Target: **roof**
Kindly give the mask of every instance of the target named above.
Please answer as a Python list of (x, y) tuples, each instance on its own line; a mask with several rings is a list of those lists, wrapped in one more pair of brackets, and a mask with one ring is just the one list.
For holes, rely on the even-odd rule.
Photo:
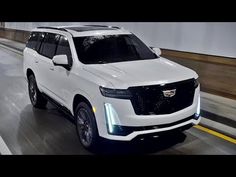
[(127, 31), (122, 28), (117, 27), (113, 26), (97, 25), (83, 25), (79, 26), (62, 26), (52, 27), (48, 26), (44, 27), (39, 27), (36, 29), (41, 29), (40, 31), (45, 29), (46, 30), (57, 30), (61, 31), (68, 32), (73, 36), (75, 37), (80, 36), (85, 36), (102, 35), (110, 35), (115, 34), (113, 35), (120, 34), (129, 34), (131, 33)]

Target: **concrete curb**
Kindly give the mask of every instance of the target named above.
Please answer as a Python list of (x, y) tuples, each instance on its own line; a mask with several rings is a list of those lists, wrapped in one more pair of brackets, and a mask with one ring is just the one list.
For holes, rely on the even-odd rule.
[(236, 129), (221, 123), (214, 121), (211, 120), (207, 118), (203, 117), (201, 119), (200, 125), (201, 125), (210, 129), (216, 131), (232, 138), (236, 139)]

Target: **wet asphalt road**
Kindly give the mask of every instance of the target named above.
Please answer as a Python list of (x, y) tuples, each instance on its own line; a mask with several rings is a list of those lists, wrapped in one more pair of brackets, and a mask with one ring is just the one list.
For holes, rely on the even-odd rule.
[[(30, 101), (28, 96), (27, 83), (23, 76), (22, 63), (22, 56), (6, 49), (0, 47), (0, 135), (3, 139), (10, 150), (13, 154), (82, 154), (84, 155), (93, 153), (86, 150), (82, 147), (78, 139), (73, 122), (56, 108), (49, 103), (46, 110), (35, 109), (31, 106)], [(141, 141), (135, 141), (128, 143), (121, 142), (105, 141), (97, 151), (96, 153), (103, 154), (236, 154), (236, 145), (224, 140), (204, 132), (195, 128), (191, 128), (191, 129), (181, 134), (147, 140)]]

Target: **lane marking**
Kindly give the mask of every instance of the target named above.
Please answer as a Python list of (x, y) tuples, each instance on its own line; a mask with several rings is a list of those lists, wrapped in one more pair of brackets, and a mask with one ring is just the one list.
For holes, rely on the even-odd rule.
[(4, 141), (0, 135), (0, 155), (12, 155), (11, 151), (10, 151)]
[(236, 139), (230, 137), (222, 134), (213, 130), (207, 128), (200, 125), (195, 125), (194, 127), (198, 129), (208, 133), (215, 136), (230, 142), (236, 144)]

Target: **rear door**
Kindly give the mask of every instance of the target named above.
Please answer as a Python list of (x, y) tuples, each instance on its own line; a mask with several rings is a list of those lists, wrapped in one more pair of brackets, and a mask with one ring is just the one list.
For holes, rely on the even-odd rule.
[(33, 54), (33, 58), (32, 62), (33, 62), (32, 66), (34, 66), (33, 69), (36, 79), (37, 83), (40, 84), (41, 80), (41, 70), (39, 64), (39, 60), (40, 54), (38, 53), (42, 42), (44, 38), (45, 34), (41, 32), (37, 32), (35, 33), (37, 38), (35, 43), (32, 49), (34, 50)]
[(24, 70), (28, 69), (26, 68), (31, 68), (33, 70), (34, 74), (37, 79), (35, 80), (38, 80), (38, 64), (37, 66), (38, 60), (38, 56), (37, 49), (38, 51), (38, 46), (40, 46), (41, 38), (41, 33), (39, 32), (32, 32), (30, 35), (29, 39), (26, 45), (26, 49), (24, 51)]

